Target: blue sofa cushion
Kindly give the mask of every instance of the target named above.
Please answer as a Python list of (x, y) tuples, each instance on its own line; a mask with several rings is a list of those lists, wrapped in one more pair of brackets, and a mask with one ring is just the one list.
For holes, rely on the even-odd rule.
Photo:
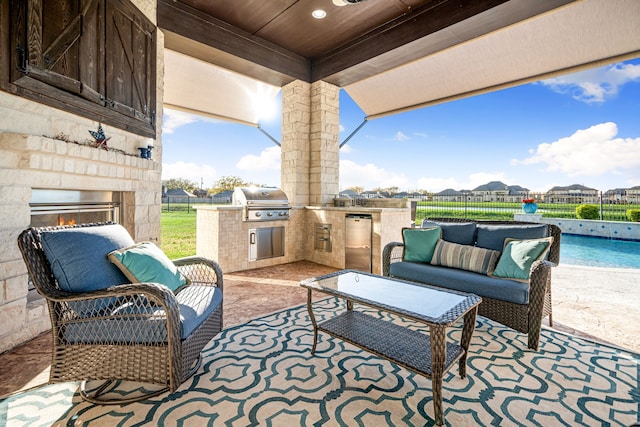
[(546, 224), (538, 225), (527, 225), (523, 224), (513, 225), (500, 225), (478, 224), (477, 231), (476, 246), (493, 250), (502, 251), (506, 238), (523, 239), (534, 239), (548, 237), (548, 227)]
[(465, 245), (474, 245), (476, 232), (476, 223), (472, 222), (464, 223), (453, 223), (433, 221), (426, 219), (422, 221), (421, 228), (439, 226), (442, 230), (442, 239), (449, 242)]
[(107, 254), (116, 249), (133, 245), (134, 241), (123, 226), (116, 224), (98, 226), (70, 228), (41, 232), (41, 239), (44, 252), (51, 265), (53, 273), (61, 289), (70, 292), (83, 292), (104, 289), (116, 285), (130, 282), (119, 269), (108, 260)]
[(529, 284), (505, 279), (491, 277), (468, 271), (421, 263), (405, 262), (397, 262), (390, 265), (390, 276), (399, 278), (443, 287), (454, 290), (471, 293), (481, 296), (520, 304), (529, 304)]
[[(116, 308), (111, 314), (111, 318), (74, 323), (66, 326), (64, 336), (69, 343), (82, 344), (101, 343), (107, 344), (126, 343), (154, 344), (167, 342), (166, 318), (163, 308), (151, 309), (147, 307), (143, 308), (133, 302)], [(180, 330), (182, 340), (187, 338), (222, 304), (222, 291), (215, 287), (209, 286), (192, 285), (181, 290), (176, 296), (180, 313)]]

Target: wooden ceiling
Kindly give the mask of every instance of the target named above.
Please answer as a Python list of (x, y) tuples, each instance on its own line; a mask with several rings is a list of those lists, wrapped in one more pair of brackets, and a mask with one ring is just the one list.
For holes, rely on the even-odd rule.
[[(295, 79), (307, 81), (325, 80), (342, 86), (403, 64), (419, 57), (422, 53), (413, 51), (408, 45), (412, 42), (498, 6), (508, 0), (366, 0), (356, 4), (338, 7), (329, 0), (158, 0), (158, 25), (165, 33), (166, 47), (273, 84), (283, 85)], [(324, 9), (328, 15), (323, 19), (314, 19), (311, 14), (314, 9)], [(386, 59), (366, 65), (371, 60), (384, 54)]]

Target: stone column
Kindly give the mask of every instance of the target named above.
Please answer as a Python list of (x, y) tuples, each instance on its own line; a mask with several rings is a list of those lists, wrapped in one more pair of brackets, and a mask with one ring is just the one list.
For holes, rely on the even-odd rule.
[(282, 88), (282, 147), (281, 186), (287, 195), (292, 206), (318, 206), (330, 204), (339, 191), (339, 141), (339, 88), (325, 82), (316, 82), (312, 84), (300, 81), (295, 81)]
[(310, 158), (311, 162), (309, 171), (310, 193), (310, 205), (315, 206), (325, 206), (333, 204), (333, 199), (339, 194), (339, 88), (331, 84), (321, 81), (311, 84), (311, 109)]

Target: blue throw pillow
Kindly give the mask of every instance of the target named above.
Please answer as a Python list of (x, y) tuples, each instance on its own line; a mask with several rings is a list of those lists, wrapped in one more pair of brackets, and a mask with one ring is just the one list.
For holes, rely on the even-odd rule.
[(422, 223), (422, 227), (425, 228), (437, 226), (442, 229), (442, 239), (448, 242), (464, 245), (474, 245), (476, 234), (476, 223), (472, 222), (455, 222), (433, 221), (425, 218)]
[(534, 225), (521, 224), (509, 225), (478, 224), (477, 229), (477, 233), (476, 246), (488, 249), (502, 251), (505, 244), (505, 239), (509, 238), (516, 239), (534, 239), (548, 237), (548, 224)]
[(78, 227), (44, 231), (41, 234), (41, 240), (44, 252), (52, 268), (53, 273), (61, 289), (70, 292), (82, 292), (98, 290), (129, 282), (119, 269), (109, 262), (107, 256), (111, 251), (125, 246), (129, 246), (135, 243), (125, 228), (117, 224), (84, 227)]
[(151, 242), (142, 242), (129, 247), (116, 250), (108, 254), (109, 260), (114, 264), (134, 283), (149, 282), (162, 284), (166, 286), (174, 292), (183, 285), (187, 284), (187, 280), (180, 272), (170, 259), (165, 255), (163, 251)]
[(441, 236), (441, 229), (438, 227), (433, 227), (431, 228), (405, 228), (402, 230), (404, 246), (403, 259), (405, 261), (430, 263), (437, 243)]

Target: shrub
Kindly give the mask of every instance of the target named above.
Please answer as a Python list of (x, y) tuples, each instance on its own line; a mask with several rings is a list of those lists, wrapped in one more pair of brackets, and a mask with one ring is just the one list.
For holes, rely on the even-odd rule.
[(583, 204), (576, 207), (576, 217), (579, 219), (597, 220), (600, 219), (600, 212), (598, 206), (594, 205), (589, 205)]
[(640, 222), (640, 209), (628, 209), (626, 213), (629, 220), (629, 221), (634, 222)]

